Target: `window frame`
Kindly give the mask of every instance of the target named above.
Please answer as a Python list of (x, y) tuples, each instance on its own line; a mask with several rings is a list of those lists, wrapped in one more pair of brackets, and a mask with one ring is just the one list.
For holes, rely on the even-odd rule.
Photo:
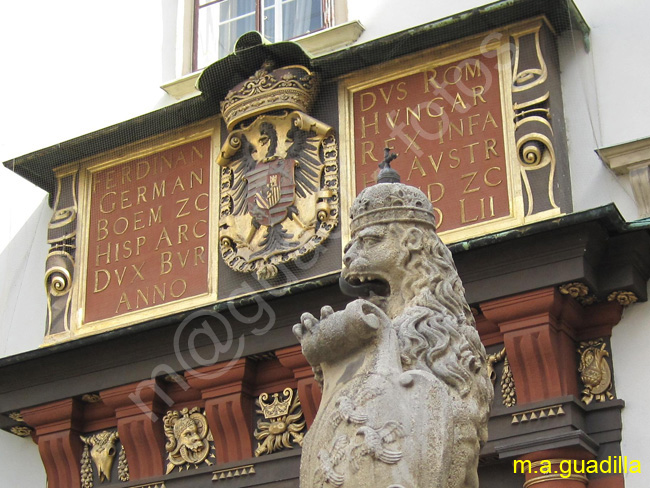
[[(224, 1), (226, 0), (209, 0), (203, 5), (199, 5), (200, 0), (190, 0), (193, 2), (192, 21), (191, 67), (192, 73), (204, 68), (198, 68), (199, 20), (199, 9), (207, 7)], [(323, 20), (322, 25), (319, 29), (301, 34), (297, 36), (283, 40), (287, 41), (299, 38), (303, 36), (324, 30), (334, 25), (334, 8), (335, 0), (320, 0), (322, 17)], [(262, 16), (263, 8), (263, 0), (255, 0), (255, 29), (263, 35), (263, 20)]]

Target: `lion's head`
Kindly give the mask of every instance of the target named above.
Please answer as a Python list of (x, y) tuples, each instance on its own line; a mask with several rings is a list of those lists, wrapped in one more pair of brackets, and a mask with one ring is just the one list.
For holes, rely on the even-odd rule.
[(435, 217), (432, 204), (419, 189), (399, 183), (371, 186), (361, 192), (352, 206), (351, 242), (346, 247), (341, 283), (343, 291), (354, 296), (365, 298), (381, 308), (392, 318), (400, 341), (400, 352), (404, 369), (422, 369), (430, 371), (464, 396), (472, 390), (491, 405), (493, 390), (485, 371), (485, 351), (477, 333), (473, 316), (464, 296), (464, 290), (450, 252), (435, 232)]

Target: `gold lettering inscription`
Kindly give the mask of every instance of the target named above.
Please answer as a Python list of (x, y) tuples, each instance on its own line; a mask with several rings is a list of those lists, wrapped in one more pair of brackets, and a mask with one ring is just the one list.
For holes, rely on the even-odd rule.
[(361, 121), (362, 139), (367, 137), (366, 134), (366, 129), (374, 126), (375, 131), (374, 132), (375, 135), (379, 133), (378, 120), (378, 112), (375, 112), (373, 118), (374, 116), (374, 121), (367, 123), (366, 121), (366, 117), (364, 116), (361, 117)]
[(419, 160), (417, 156), (413, 160), (412, 164), (411, 169), (408, 174), (407, 181), (410, 181), (411, 177), (412, 174), (414, 170), (418, 170), (420, 174), (422, 177), (426, 177), (426, 173)]
[(494, 166), (487, 169), (484, 174), (484, 182), (487, 186), (491, 187), (495, 187), (501, 184), (504, 180), (500, 179), (497, 181), (490, 181), (488, 177), (491, 171), (502, 171), (502, 167)]
[[(184, 144), (110, 168), (97, 170), (92, 176), (88, 271), (84, 321), (92, 322), (174, 300), (207, 292), (208, 273), (209, 219), (205, 213), (210, 210), (210, 138)], [(396, 86), (391, 97), (402, 94)]]
[(472, 173), (465, 174), (461, 176), (461, 179), (466, 180), (468, 179), (467, 183), (464, 190), (463, 189), (463, 194), (473, 193), (474, 192), (479, 191), (480, 187), (478, 187), (470, 188), (475, 178), (478, 173), (476, 172), (470, 172)]
[[(445, 191), (445, 187), (443, 183), (437, 182), (427, 184), (427, 194), (428, 198), (432, 203), (436, 203), (440, 201), (444, 197)], [(437, 191), (438, 195), (434, 198), (433, 196)]]
[(361, 107), (361, 111), (364, 112), (370, 110), (375, 106), (376, 102), (376, 95), (372, 92), (365, 92), (360, 95)]
[(378, 159), (374, 157), (373, 153), (374, 147), (374, 142), (370, 141), (366, 141), (362, 142), (362, 165), (365, 165), (367, 162), (366, 156), (367, 156), (373, 161), (377, 163)]

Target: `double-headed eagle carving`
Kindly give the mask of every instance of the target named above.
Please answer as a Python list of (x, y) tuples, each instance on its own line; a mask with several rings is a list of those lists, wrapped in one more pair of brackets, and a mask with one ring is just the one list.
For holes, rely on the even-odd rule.
[(292, 261), (314, 250), (328, 235), (337, 222), (338, 187), (337, 150), (332, 128), (305, 113), (312, 102), (315, 89), (315, 76), (302, 66), (292, 66), (271, 71), (268, 64), (250, 78), (230, 91), (222, 105), (222, 111), (230, 131), (217, 161), (222, 166), (221, 183), (220, 233), (221, 253), (226, 263), (234, 270), (245, 272), (256, 271), (259, 279), (271, 279), (279, 273), (276, 265)]

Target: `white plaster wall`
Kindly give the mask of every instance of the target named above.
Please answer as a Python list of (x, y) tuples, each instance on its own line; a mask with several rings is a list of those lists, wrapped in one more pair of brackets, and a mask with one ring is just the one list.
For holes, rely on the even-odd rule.
[[(562, 76), (562, 87), (566, 129), (566, 135), (568, 143), (573, 204), (575, 212), (594, 208), (614, 201), (626, 220), (636, 220), (639, 216), (628, 177), (615, 175), (600, 159), (595, 150), (602, 146), (601, 112), (597, 92), (597, 80), (594, 76), (594, 51), (587, 52), (584, 47), (581, 34), (574, 31), (563, 33), (558, 44)], [(598, 31), (591, 36), (599, 36)]]
[(577, 4), (592, 30), (590, 37), (591, 51), (586, 53), (577, 34), (568, 32), (563, 35), (560, 44), (560, 56), (563, 75), (562, 82), (569, 143), (574, 203), (575, 210), (584, 210), (614, 201), (627, 220), (639, 218), (628, 178), (617, 176), (610, 172), (593, 151), (598, 148), (614, 145), (650, 136), (650, 99), (647, 95), (647, 80), (650, 76), (650, 66), (647, 62), (647, 49), (650, 44), (650, 33), (645, 22), (650, 14), (650, 3), (636, 0), (621, 2), (597, 2), (578, 0)]
[[(109, 2), (33, 0), (29, 2), (13, 1), (0, 3), (0, 114), (0, 162), (133, 118), (174, 101), (159, 88), (162, 82), (173, 78), (175, 57), (174, 53), (176, 0), (113, 0)], [(45, 323), (46, 305), (43, 281), (46, 252), (46, 230), (51, 213), (42, 191), (4, 168), (0, 168), (0, 318), (0, 356), (7, 356), (37, 348), (42, 342)], [(21, 439), (0, 431), (0, 470), (3, 474), (0, 486), (46, 487), (45, 473), (35, 444), (29, 439)]]
[(31, 438), (21, 438), (0, 430), (0, 468), (2, 472), (0, 485), (6, 488), (31, 488), (46, 487), (46, 475), (36, 445)]
[(386, 0), (348, 0), (348, 20), (359, 20), (366, 29), (358, 41), (364, 42), (381, 37), (419, 25), (450, 16), (491, 2), (476, 0), (401, 0), (397, 2)]
[(163, 68), (163, 50), (169, 50), (168, 38), (163, 35), (163, 18), (168, 19), (167, 8), (163, 17), (163, 5), (177, 0), (113, 0), (107, 3), (84, 0), (67, 0), (61, 1), (35, 0), (30, 2), (11, 1), (0, 4), (0, 42), (3, 67), (0, 76), (3, 115), (0, 119), (0, 160), (4, 161), (137, 116), (172, 101), (159, 87), (165, 77), (169, 77), (168, 67)]
[[(47, 203), (47, 198), (41, 195), (41, 199), (31, 216), (26, 217), (10, 242), (0, 252), (0, 357), (8, 356), (35, 349), (42, 343), (45, 326), (46, 306), (45, 290), (43, 285), (44, 267), (47, 251), (47, 225), (51, 217), (51, 210)], [(0, 430), (0, 472), (2, 472), (0, 486), (13, 487), (46, 487), (45, 474), (36, 444), (29, 438), (24, 440)], [(1, 207), (13, 211), (17, 210), (15, 204)]]
[(650, 349), (650, 302), (633, 305), (625, 310), (623, 319), (613, 330), (611, 342), (617, 397), (625, 400), (626, 404), (622, 412), (622, 454), (630, 460), (639, 460), (641, 464), (641, 474), (626, 474), (626, 488), (648, 488), (648, 470), (650, 470), (650, 429), (648, 425), (648, 409), (650, 405), (650, 391), (648, 384), (647, 360)]
[(0, 210), (0, 254), (37, 208), (45, 197), (47, 193), (5, 167), (0, 165)]
[(0, 254), (0, 327), (0, 358), (38, 348), (43, 341), (47, 308), (45, 289), (43, 282), (45, 262), (48, 248), (47, 241), (47, 225), (51, 217), (52, 213), (45, 197), (32, 215)]

